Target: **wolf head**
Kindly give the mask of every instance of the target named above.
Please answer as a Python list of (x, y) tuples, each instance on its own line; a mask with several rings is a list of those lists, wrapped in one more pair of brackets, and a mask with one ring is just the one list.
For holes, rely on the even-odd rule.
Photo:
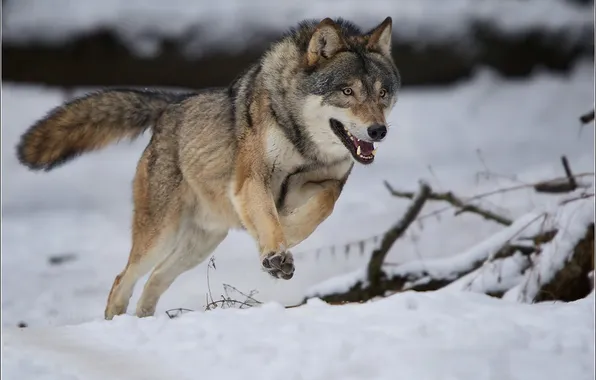
[(327, 18), (316, 24), (302, 27), (302, 35), (298, 34), (298, 40), (302, 37), (302, 65), (304, 76), (299, 85), (299, 91), (305, 95), (302, 110), (302, 118), (314, 143), (323, 151), (337, 150), (337, 145), (341, 145), (344, 153), (346, 148), (356, 161), (363, 164), (373, 163), (376, 151), (374, 144), (383, 141), (388, 132), (387, 117), (395, 104), (400, 83), (399, 74), (391, 56), (391, 39), (392, 19), (388, 17), (376, 27), (363, 34), (352, 24), (341, 19), (334, 21)]

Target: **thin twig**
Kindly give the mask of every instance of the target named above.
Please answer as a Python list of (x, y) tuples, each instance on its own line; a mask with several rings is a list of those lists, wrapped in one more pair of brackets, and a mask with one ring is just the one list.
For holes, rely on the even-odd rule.
[(212, 293), (210, 285), (210, 270), (211, 268), (216, 269), (215, 261), (215, 257), (213, 256), (212, 256), (209, 261), (206, 276), (208, 292), (206, 295), (207, 301), (208, 304), (213, 302), (214, 301), (212, 295)]
[[(517, 185), (505, 188), (501, 188), (487, 192), (478, 194), (469, 198), (468, 201), (472, 201), (481, 199), (489, 197), (495, 195), (534, 187), (541, 182), (527, 184)], [(417, 220), (420, 220), (439, 215), (448, 210), (452, 208), (452, 206), (447, 206), (442, 208), (420, 216)], [(587, 172), (574, 175), (575, 179), (587, 176), (594, 176), (595, 172)], [(562, 180), (567, 180), (567, 177), (554, 179), (553, 181)]]
[(414, 197), (412, 203), (405, 213), (402, 219), (384, 234), (380, 246), (372, 252), (368, 265), (367, 275), (368, 279), (372, 286), (380, 280), (382, 273), (381, 268), (385, 258), (394, 243), (407, 229), (416, 218), (422, 209), (431, 192), (431, 187), (427, 184), (421, 181), (419, 193)]
[(171, 320), (178, 317), (185, 312), (193, 312), (194, 310), (182, 308), (175, 308), (177, 309), (172, 309), (168, 310), (165, 312)]
[(247, 307), (252, 307), (253, 305), (248, 304), (245, 302), (232, 299), (224, 298), (222, 298), (222, 299), (210, 302), (210, 303), (206, 305), (206, 310), (212, 310), (217, 308), (218, 307), (223, 307), (227, 306), (228, 308), (233, 306), (238, 305), (238, 308), (241, 309), (246, 306)]
[[(527, 188), (534, 187), (538, 184), (543, 183), (542, 181), (538, 182), (532, 183), (527, 184), (517, 185), (505, 188), (502, 188), (479, 194), (474, 196), (469, 199), (470, 201), (475, 200), (481, 199), (487, 197), (497, 194), (509, 192), (523, 189)], [(596, 174), (593, 172), (586, 172), (574, 175), (575, 179), (587, 176), (593, 176)], [(563, 178), (559, 177), (552, 180), (553, 181), (557, 181), (566, 180), (567, 178)]]
[(595, 195), (592, 191), (592, 193), (583, 193), (576, 197), (571, 198), (567, 199), (564, 200), (559, 203), (560, 205), (564, 205), (571, 202), (583, 199), (585, 199), (596, 196)]
[[(439, 193), (431, 192), (428, 197), (428, 199), (438, 201), (444, 201), (451, 204), (456, 208), (459, 209), (456, 215), (462, 213), (468, 212), (477, 214), (488, 220), (492, 220), (506, 226), (512, 225), (513, 221), (505, 217), (471, 204), (467, 204), (451, 192)], [(405, 192), (396, 190), (385, 180), (385, 186), (393, 196), (411, 199), (415, 196), (413, 192)]]
[(261, 304), (263, 303), (255, 298), (254, 299), (254, 295), (258, 293), (255, 289), (252, 290), (247, 294), (241, 291), (235, 287), (231, 285), (227, 284), (223, 284), (225, 296), (226, 299), (232, 299), (229, 293), (232, 291), (241, 295), (246, 299), (242, 303), (251, 307), (255, 305)]

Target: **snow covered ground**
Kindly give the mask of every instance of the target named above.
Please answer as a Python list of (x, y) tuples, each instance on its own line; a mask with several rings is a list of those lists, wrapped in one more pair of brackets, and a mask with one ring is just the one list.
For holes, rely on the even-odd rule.
[(244, 48), (258, 38), (278, 34), (303, 19), (309, 18), (342, 17), (350, 19), (366, 27), (372, 27), (388, 16), (393, 17), (395, 34), (401, 39), (423, 42), (450, 41), (464, 44), (475, 23), (492, 26), (509, 33), (531, 30), (548, 30), (566, 33), (567, 39), (589, 38), (593, 29), (593, 19), (591, 10), (563, 0), (532, 0), (528, 1), (508, 0), (451, 0), (447, 1), (425, 0), (411, 0), (395, 2), (391, 0), (348, 1), (323, 0), (281, 1), (260, 0), (247, 2), (243, 0), (204, 1), (198, 0), (84, 0), (19, 0), (6, 3), (3, 19), (3, 37), (13, 43), (27, 43), (33, 41), (59, 43), (99, 29), (113, 29), (126, 45), (139, 54), (151, 56), (158, 53), (162, 37), (180, 38), (186, 52), (196, 55), (214, 47), (228, 51)]
[[(594, 301), (530, 306), (490, 299), (481, 295), (444, 292), (433, 294), (402, 294), (367, 305), (332, 307), (315, 303), (304, 308), (286, 310), (278, 306), (297, 303), (310, 286), (332, 276), (352, 271), (363, 266), (373, 242), (367, 243), (363, 257), (354, 249), (346, 256), (342, 248), (315, 250), (379, 235), (400, 217), (408, 202), (390, 197), (381, 181), (388, 180), (396, 189), (415, 190), (421, 177), (438, 191), (451, 190), (464, 197), (521, 181), (528, 182), (564, 175), (559, 159), (565, 153), (575, 173), (594, 170), (594, 130), (588, 126), (580, 132), (578, 116), (593, 107), (593, 62), (579, 64), (567, 77), (538, 71), (530, 80), (504, 81), (490, 72), (479, 72), (473, 79), (449, 87), (405, 89), (391, 118), (391, 130), (373, 166), (356, 168), (339, 201), (336, 211), (309, 239), (295, 249), (297, 270), (292, 281), (274, 280), (260, 270), (255, 245), (245, 233), (232, 233), (215, 252), (216, 269), (209, 269), (210, 289), (217, 299), (225, 282), (243, 291), (258, 290), (257, 299), (268, 302), (261, 308), (244, 311), (231, 310), (186, 314), (177, 320), (168, 320), (165, 311), (174, 308), (203, 309), (207, 291), (207, 262), (180, 277), (160, 300), (155, 318), (140, 321), (128, 315), (109, 323), (101, 320), (112, 278), (124, 267), (130, 246), (131, 184), (135, 163), (148, 139), (122, 144), (83, 157), (51, 173), (31, 173), (18, 165), (13, 150), (18, 137), (33, 121), (64, 100), (60, 90), (3, 83), (2, 116), (2, 320), (4, 345), (3, 362), (7, 379), (180, 378), (278, 378), (282, 375), (295, 379), (365, 378), (386, 379), (559, 379), (568, 370), (572, 379), (591, 379)], [(462, 252), (503, 228), (468, 214), (455, 217), (449, 212), (413, 226), (406, 238), (397, 242), (387, 260), (393, 262), (450, 256)], [(484, 203), (515, 219), (554, 199), (524, 191), (498, 195)], [(50, 256), (74, 254), (74, 260), (50, 266)], [(131, 303), (131, 313), (142, 286), (142, 279)], [(31, 327), (20, 331), (15, 326), (22, 320)], [(427, 204), (422, 214), (441, 206)], [(487, 171), (494, 173), (487, 178), (477, 173)]]
[(593, 380), (594, 347), (593, 342), (593, 297), (569, 304), (521, 305), (470, 293), (404, 293), (363, 305), (329, 306), (318, 300), (300, 308), (285, 309), (275, 302), (247, 310), (217, 310), (206, 313), (189, 313), (171, 321), (165, 316), (140, 320), (131, 316), (117, 317), (111, 323), (95, 321), (75, 326), (52, 328), (4, 329), (3, 375), (7, 379), (72, 380), (124, 379), (128, 380), (195, 379), (281, 379), (326, 380), (330, 379), (421, 380), (558, 380), (562, 379)]

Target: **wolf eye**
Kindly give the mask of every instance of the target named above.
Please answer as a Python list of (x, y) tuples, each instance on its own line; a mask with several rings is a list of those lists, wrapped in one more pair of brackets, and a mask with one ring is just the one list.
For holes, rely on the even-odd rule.
[(387, 95), (387, 91), (385, 89), (381, 89), (379, 95), (382, 99), (383, 98)]
[(347, 87), (345, 88), (343, 88), (342, 91), (344, 95), (349, 96), (353, 94), (353, 90), (351, 88)]

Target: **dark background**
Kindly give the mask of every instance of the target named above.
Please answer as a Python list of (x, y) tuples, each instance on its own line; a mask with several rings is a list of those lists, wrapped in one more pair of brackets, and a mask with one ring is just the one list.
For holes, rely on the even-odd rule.
[[(208, 46), (199, 41), (218, 32), (200, 20), (185, 27), (176, 35), (160, 34), (160, 28), (152, 28), (150, 21), (140, 28), (143, 39), (147, 36), (158, 46), (157, 53), (144, 57), (133, 50), (118, 30), (109, 25), (101, 24), (85, 27), (83, 31), (69, 33), (59, 40), (46, 40), (43, 29), (35, 31), (36, 1), (3, 0), (4, 10), (2, 16), (4, 31), (2, 51), (3, 81), (34, 83), (67, 87), (86, 86), (159, 86), (195, 88), (226, 85), (247, 65), (261, 54), (272, 40), (280, 36), (284, 23), (278, 20), (272, 22), (266, 12), (278, 11), (289, 3), (273, 3), (262, 10), (262, 19), (258, 18), (259, 10), (246, 17), (252, 19), (251, 23), (238, 25), (238, 33), (249, 35), (240, 46), (228, 49), (226, 37), (211, 37)], [(520, 28), (506, 29), (499, 21), (527, 17), (538, 7), (546, 7), (539, 1), (518, 1), (489, 0), (477, 2), (496, 6), (507, 4), (508, 14), (485, 17), (473, 11), (459, 27), (462, 33), (458, 36), (427, 36), (436, 28), (440, 29), (440, 22), (419, 22), (415, 19), (411, 20), (412, 28), (420, 29), (419, 37), (414, 33), (399, 34), (404, 22), (400, 13), (400, 1), (395, 1), (391, 15), (394, 19), (394, 54), (405, 86), (446, 84), (468, 77), (479, 67), (490, 67), (506, 77), (525, 77), (538, 67), (566, 73), (578, 59), (594, 56), (593, 24), (569, 21), (556, 28), (546, 28), (538, 22)], [(47, 0), (49, 4), (55, 3), (60, 22), (50, 28), (53, 32), (78, 21), (64, 1)], [(593, 11), (593, 0), (556, 0), (548, 3), (563, 3), (589, 16)], [(386, 7), (377, 12), (361, 18), (365, 28), (372, 26), (371, 20), (381, 20), (388, 13)], [(288, 28), (301, 19), (301, 15), (287, 12)], [(11, 19), (16, 13), (23, 20), (23, 14), (31, 17), (26, 27)], [(234, 19), (220, 21), (227, 27), (238, 21), (243, 15), (236, 15)], [(200, 55), (193, 52), (198, 46), (201, 51)], [(445, 4), (458, 1), (444, 0)], [(433, 8), (426, 11), (432, 16)], [(531, 17), (540, 19), (540, 14)]]

